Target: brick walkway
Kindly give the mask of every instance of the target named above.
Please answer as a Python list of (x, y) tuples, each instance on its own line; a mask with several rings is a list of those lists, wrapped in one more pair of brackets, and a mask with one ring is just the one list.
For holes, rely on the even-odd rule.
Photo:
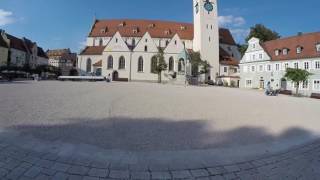
[(23, 180), (31, 179), (40, 180), (52, 179), (57, 180), (77, 180), (122, 179), (202, 179), (206, 180), (235, 179), (242, 179), (246, 180), (255, 179), (259, 180), (268, 179), (307, 179), (305, 180), (319, 179), (320, 175), (320, 140), (303, 147), (298, 148), (276, 155), (250, 161), (233, 164), (219, 166), (215, 165), (193, 169), (176, 170), (174, 169), (161, 170), (154, 168), (147, 167), (138, 171), (135, 166), (118, 167), (107, 162), (92, 162), (85, 159), (69, 158), (59, 157), (58, 155), (47, 153), (38, 153), (18, 148), (9, 144), (4, 143), (0, 143), (0, 179)]

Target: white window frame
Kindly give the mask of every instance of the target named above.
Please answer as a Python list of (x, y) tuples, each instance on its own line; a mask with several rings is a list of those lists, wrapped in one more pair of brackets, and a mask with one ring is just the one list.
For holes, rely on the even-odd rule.
[[(320, 93), (320, 79), (315, 79), (311, 82), (313, 82), (313, 90), (315, 91), (319, 91)], [(316, 83), (314, 82), (318, 81), (319, 83), (318, 88), (316, 88)]]
[(320, 52), (320, 43), (316, 44), (316, 51), (319, 52)]
[(256, 66), (255, 65), (251, 65), (250, 68), (251, 73), (252, 72), (256, 72)]
[(273, 71), (272, 70), (272, 65), (271, 64), (267, 64), (266, 66), (266, 70), (269, 72)]
[(275, 50), (275, 56), (279, 56), (280, 54), (280, 50), (276, 49), (278, 50)]
[(296, 53), (299, 54), (303, 53), (302, 52), (302, 47), (300, 46), (299, 45), (296, 49)]
[(316, 70), (320, 70), (320, 61), (315, 61), (314, 64), (314, 69)]
[[(246, 79), (245, 82), (245, 87), (248, 88), (252, 88), (253, 86), (252, 81), (253, 83), (252, 79)], [(251, 82), (249, 86), (247, 82), (250, 81)]]
[(283, 55), (288, 55), (288, 49), (284, 48), (286, 49), (283, 49)]
[(284, 63), (284, 70), (287, 70), (290, 66), (288, 62)]
[(263, 53), (262, 55), (260, 52), (259, 57), (260, 60), (263, 59)]
[(278, 63), (276, 64), (275, 65), (275, 69), (276, 71), (280, 71), (280, 64)]
[(306, 70), (310, 70), (311, 69), (310, 66), (310, 62), (309, 61), (305, 61), (303, 64), (303, 68)]
[[(309, 90), (310, 84), (309, 80), (308, 80), (306, 81), (305, 81), (301, 83), (300, 84), (300, 89), (303, 90)], [(307, 87), (304, 86), (307, 85)], [(306, 83), (308, 84), (305, 84)]]
[(259, 72), (263, 72), (264, 70), (264, 65), (259, 65)]
[[(293, 64), (293, 68), (298, 69), (299, 69), (299, 62), (294, 62)], [(297, 63), (297, 68), (296, 66)]]

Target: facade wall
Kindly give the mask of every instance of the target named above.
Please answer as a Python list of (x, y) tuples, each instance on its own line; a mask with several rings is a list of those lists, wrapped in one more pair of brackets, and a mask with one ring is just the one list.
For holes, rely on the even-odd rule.
[(2, 47), (0, 47), (0, 66), (2, 66), (7, 65), (8, 55), (8, 48)]
[(23, 51), (22, 51), (15, 49), (10, 49), (11, 55), (11, 62), (10, 62), (11, 64), (19, 67), (23, 67), (27, 62), (26, 61), (26, 53)]

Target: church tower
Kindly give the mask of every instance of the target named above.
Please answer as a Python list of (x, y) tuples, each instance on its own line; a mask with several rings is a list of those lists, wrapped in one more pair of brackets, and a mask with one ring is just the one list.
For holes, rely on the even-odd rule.
[(193, 0), (194, 12), (194, 29), (193, 50), (196, 52), (200, 52), (202, 59), (208, 61), (211, 66), (210, 73), (207, 74), (207, 78), (209, 78), (214, 81), (219, 72), (219, 34), (218, 19), (218, 15), (217, 0)]

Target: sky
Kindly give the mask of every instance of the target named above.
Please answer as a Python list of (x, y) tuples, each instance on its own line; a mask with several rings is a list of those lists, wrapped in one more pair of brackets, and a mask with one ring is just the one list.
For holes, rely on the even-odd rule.
[[(147, 19), (166, 20), (182, 22), (193, 22), (192, 0), (0, 0), (0, 28), (5, 30), (8, 33), (20, 37), (26, 37), (32, 40), (45, 49), (64, 48), (69, 48), (77, 53), (83, 48), (86, 37), (89, 32), (95, 16), (98, 19), (117, 19), (121, 18), (138, 19)], [(308, 0), (300, 2), (291, 0), (218, 0), (219, 16), (219, 26), (229, 28), (238, 43), (244, 43), (251, 27), (259, 23), (264, 25), (278, 32), (283, 37), (295, 35), (299, 32), (313, 32), (320, 31), (319, 14), (320, 0)]]

